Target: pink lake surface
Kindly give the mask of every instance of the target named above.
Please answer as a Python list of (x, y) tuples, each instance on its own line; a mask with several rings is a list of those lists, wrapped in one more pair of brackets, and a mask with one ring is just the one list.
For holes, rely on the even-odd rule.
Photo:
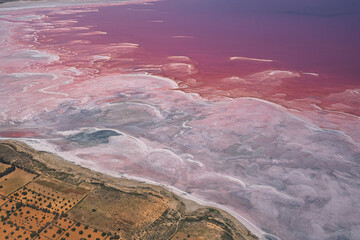
[(182, 190), (188, 197), (197, 198), (228, 210), (258, 235), (269, 233), (284, 239), (357, 239), (360, 234), (360, 187), (360, 78), (360, 30), (360, 5), (354, 0), (285, 1), (281, 0), (261, 1), (169, 0), (135, 4), (105, 4), (32, 9), (2, 10), (0, 18), (1, 51), (0, 56), (0, 137), (21, 139), (38, 149), (51, 151), (81, 165), (118, 176), (139, 177)]
[[(147, 5), (99, 7), (99, 11), (80, 15), (50, 15), (52, 20), (75, 19), (79, 22), (73, 26), (92, 26), (92, 30), (106, 32), (107, 34), (83, 36), (80, 40), (90, 40), (91, 44), (104, 45), (126, 42), (139, 44), (140, 50), (130, 53), (129, 57), (134, 59), (130, 67), (166, 63), (169, 56), (186, 56), (190, 58), (194, 68), (189, 75), (175, 67), (163, 68), (159, 75), (164, 75), (188, 83), (186, 88), (204, 95), (218, 93), (214, 90), (225, 90), (229, 96), (260, 96), (280, 103), (273, 95), (284, 93), (287, 100), (311, 97), (322, 100), (321, 106), (325, 107), (334, 103), (329, 99), (324, 99), (324, 95), (334, 92), (341, 92), (348, 88), (357, 88), (359, 84), (359, 74), (360, 34), (358, 30), (360, 17), (357, 12), (348, 13), (348, 9), (326, 9), (310, 8), (302, 11), (298, 4), (282, 4), (267, 5), (263, 2), (255, 4), (244, 1), (227, 1), (221, 2), (208, 0), (200, 1), (174, 1), (170, 0)], [(242, 81), (227, 83), (221, 79), (235, 77), (245, 78), (250, 75), (271, 69), (296, 72), (301, 76), (294, 78), (288, 78), (278, 86), (269, 89), (268, 85), (258, 83), (254, 86), (249, 86)], [(73, 51), (86, 51), (83, 45), (68, 46), (68, 42), (74, 38), (74, 34), (45, 32), (42, 43), (49, 41), (56, 46), (65, 46)], [(113, 61), (103, 67), (104, 71), (111, 71), (118, 65), (123, 67), (125, 63)], [(229, 57), (239, 57), (272, 60), (272, 62), (237, 60), (230, 61)], [(358, 108), (354, 106), (350, 109), (336, 109), (358, 114)], [(192, 85), (191, 79), (196, 79), (197, 83)], [(310, 75), (305, 73), (314, 73), (320, 76)], [(263, 3), (267, 8), (261, 6)]]

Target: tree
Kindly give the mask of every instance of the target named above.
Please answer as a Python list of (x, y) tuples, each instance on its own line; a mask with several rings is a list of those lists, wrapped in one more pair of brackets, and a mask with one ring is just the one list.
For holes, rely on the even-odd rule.
[(21, 202), (16, 202), (16, 209), (18, 209), (23, 206), (23, 203)]

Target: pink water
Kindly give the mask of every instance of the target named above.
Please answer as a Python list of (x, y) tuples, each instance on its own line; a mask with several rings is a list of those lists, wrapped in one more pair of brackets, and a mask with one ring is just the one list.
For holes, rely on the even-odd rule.
[[(194, 2), (170, 0), (147, 5), (108, 7), (101, 7), (98, 12), (87, 13), (79, 17), (75, 15), (51, 15), (52, 20), (63, 20), (75, 18), (79, 22), (73, 26), (93, 26), (92, 30), (105, 32), (108, 34), (81, 37), (82, 40), (89, 40), (94, 44), (104, 45), (122, 42), (138, 43), (141, 49), (127, 55), (136, 61), (131, 63), (131, 67), (152, 64), (163, 64), (168, 62), (167, 56), (188, 56), (196, 69), (190, 74), (180, 73), (173, 69), (162, 69), (162, 73), (155, 73), (186, 82), (190, 79), (196, 79), (196, 86), (188, 86), (187, 90), (198, 91), (204, 95), (213, 94), (215, 90), (230, 90), (230, 96), (259, 96), (279, 102), (273, 95), (279, 93), (287, 94), (286, 100), (309, 97), (322, 100), (321, 106), (326, 107), (334, 102), (323, 97), (332, 92), (341, 92), (348, 88), (357, 88), (360, 83), (359, 77), (360, 71), (358, 58), (360, 51), (359, 14), (347, 13), (347, 9), (316, 9), (306, 9), (311, 13), (291, 12), (291, 10), (300, 8), (297, 4), (269, 5), (265, 9), (260, 3), (256, 4), (245, 1), (225, 1), (221, 2), (208, 0)], [(306, 75), (288, 79), (270, 90), (266, 84), (257, 84), (255, 88), (239, 83), (226, 84), (221, 79), (235, 76), (243, 78), (256, 73), (272, 69), (304, 73), (315, 73), (320, 76)], [(68, 42), (74, 38), (73, 33), (45, 33), (44, 43), (49, 41), (56, 46), (65, 46), (74, 51), (86, 51), (83, 45), (68, 46)], [(273, 60), (273, 62), (232, 61), (228, 58), (237, 56), (251, 58)], [(113, 61), (103, 66), (102, 71), (110, 71), (117, 66), (123, 67), (125, 63)], [(359, 114), (356, 106), (350, 109), (335, 109)], [(210, 86), (212, 91), (206, 91)], [(71, 61), (67, 64), (72, 65)]]

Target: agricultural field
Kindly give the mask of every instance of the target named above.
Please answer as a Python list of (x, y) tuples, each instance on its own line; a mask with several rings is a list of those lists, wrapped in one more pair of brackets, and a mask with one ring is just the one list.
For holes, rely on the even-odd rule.
[(54, 223), (54, 225), (62, 229), (66, 230), (70, 228), (74, 223), (74, 221), (70, 219), (61, 217), (59, 217)]
[(53, 239), (57, 239), (64, 231), (64, 230), (56, 226), (52, 225), (49, 226), (49, 227), (44, 230), (43, 230), (41, 235), (42, 235), (48, 238)]
[[(38, 175), (16, 168), (11, 172), (1, 177), (0, 182), (3, 186), (0, 190), (0, 240), (6, 239), (43, 240), (77, 240), (81, 239), (92, 240), (100, 240), (109, 239), (108, 234), (97, 229), (65, 217), (66, 213), (83, 199), (89, 193), (92, 188), (73, 185), (56, 179), (44, 176), (36, 177)], [(4, 169), (9, 168), (5, 166)]]
[(16, 225), (25, 227), (27, 229), (33, 231), (37, 231), (42, 228), (46, 226), (46, 224), (50, 222), (54, 219), (55, 215), (51, 213), (47, 213), (40, 210), (34, 209), (26, 206), (22, 206), (24, 207), (21, 207), (9, 217), (9, 220), (16, 224)]
[(8, 215), (9, 217), (9, 213), (7, 213), (7, 211), (1, 209), (0, 212), (0, 216), (2, 223), (0, 223), (0, 239), (20, 239), (18, 240), (25, 239), (23, 240), (27, 239), (27, 240), (31, 239), (31, 232), (27, 230), (24, 229), (24, 227), (20, 227), (16, 226), (15, 225), (13, 222), (3, 221), (3, 219), (7, 219)]
[(7, 175), (0, 178), (0, 194), (4, 196), (5, 196), (23, 186), (33, 180), (36, 176), (36, 175), (17, 168), (16, 170)]
[(50, 178), (40, 177), (30, 183), (26, 186), (13, 193), (9, 196), (11, 199), (23, 202), (26, 204), (31, 204), (39, 208), (44, 208), (52, 212), (57, 212), (61, 213), (65, 212), (69, 210), (79, 202), (90, 190), (80, 187), (76, 186)]

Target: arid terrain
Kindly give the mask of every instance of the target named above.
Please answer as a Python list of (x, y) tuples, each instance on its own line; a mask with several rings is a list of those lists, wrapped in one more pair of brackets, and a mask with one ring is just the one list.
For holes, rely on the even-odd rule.
[(257, 239), (237, 221), (226, 213), (217, 209), (204, 207), (188, 200), (182, 200), (177, 196), (161, 187), (125, 179), (118, 179), (89, 170), (73, 164), (47, 152), (39, 152), (20, 142), (12, 141), (0, 141), (0, 214), (2, 224), (0, 224), (0, 239), (57, 239), (61, 240), (70, 239), (74, 240), (85, 239), (180, 239), (194, 240), (199, 239)]

